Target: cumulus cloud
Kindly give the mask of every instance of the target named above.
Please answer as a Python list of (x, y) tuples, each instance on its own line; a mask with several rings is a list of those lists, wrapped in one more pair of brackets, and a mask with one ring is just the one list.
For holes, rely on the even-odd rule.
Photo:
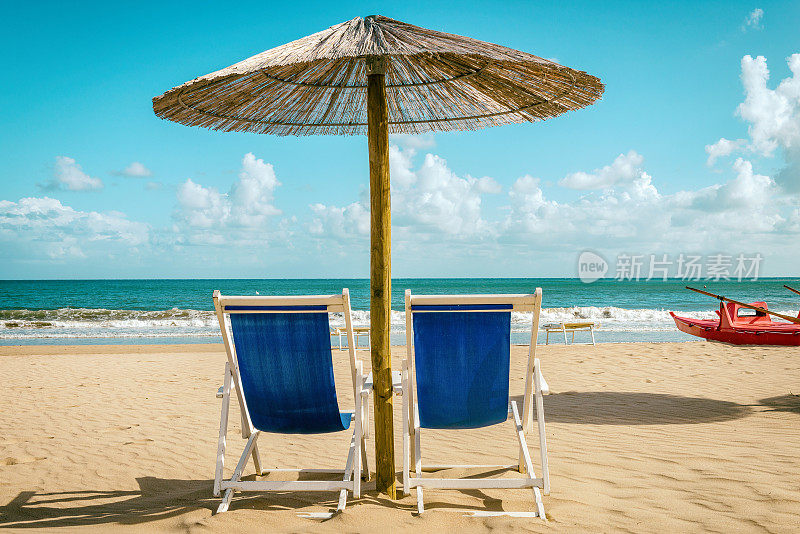
[(366, 202), (354, 202), (345, 207), (327, 206), (320, 203), (315, 203), (310, 206), (313, 216), (312, 221), (309, 226), (309, 232), (315, 236), (332, 238), (344, 241), (359, 237), (369, 236), (370, 228), (370, 214)]
[[(416, 232), (431, 234), (443, 233), (454, 238), (470, 238), (484, 236), (492, 231), (482, 216), (481, 209), (483, 195), (500, 193), (501, 189), (498, 183), (491, 177), (476, 178), (468, 175), (459, 178), (448, 166), (445, 159), (430, 153), (425, 155), (422, 165), (417, 169), (403, 169), (414, 177), (405, 187), (399, 185), (392, 191), (397, 205), (397, 222), (399, 226), (406, 226)], [(394, 163), (398, 166), (408, 163), (408, 159), (398, 158)]]
[[(412, 147), (404, 148), (397, 145), (390, 145), (390, 167), (392, 179), (392, 225), (400, 237), (413, 235), (415, 240), (479, 240), (492, 236), (493, 228), (482, 216), (482, 202), (484, 195), (501, 193), (502, 188), (492, 177), (457, 176), (448, 166), (446, 160), (434, 154), (426, 153), (420, 166), (415, 168), (416, 149)], [(369, 206), (367, 198), (363, 198), (345, 208), (314, 203), (311, 207), (314, 218), (309, 229), (315, 236), (340, 238), (347, 236), (369, 235)]]
[(405, 134), (394, 134), (390, 136), (390, 142), (394, 145), (413, 150), (427, 149), (435, 147), (435, 139), (432, 133), (428, 133), (417, 135)]
[(731, 140), (724, 138), (721, 138), (715, 143), (705, 146), (705, 150), (708, 155), (707, 162), (707, 166), (712, 167), (718, 159), (729, 155), (746, 145), (747, 141), (744, 139)]
[(127, 167), (120, 171), (114, 171), (112, 174), (119, 176), (134, 177), (138, 178), (151, 177), (153, 172), (141, 163), (136, 161), (128, 165)]
[(741, 63), (742, 69), (741, 77), (745, 92), (745, 100), (737, 107), (737, 113), (748, 123), (749, 141), (748, 148), (766, 157), (773, 157), (780, 148), (787, 166), (775, 177), (781, 185), (791, 191), (800, 191), (800, 53), (789, 56), (787, 63), (793, 75), (782, 80), (775, 89), (770, 89), (767, 84), (770, 76), (766, 60), (762, 55), (755, 58), (748, 55), (744, 56)]
[(81, 211), (63, 204), (59, 200), (44, 196), (23, 198), (16, 202), (0, 200), (0, 241), (5, 242), (4, 247), (14, 247), (17, 252), (16, 259), (27, 256), (33, 258), (86, 258), (88, 249), (101, 256), (109, 253), (115, 246), (125, 250), (144, 245), (149, 241), (149, 228), (146, 224), (130, 220), (120, 212)]
[(787, 62), (793, 76), (781, 81), (775, 90), (768, 89), (769, 72), (765, 56), (759, 56), (755, 58), (748, 55), (744, 56), (741, 63), (742, 71), (741, 77), (745, 92), (745, 101), (738, 106), (737, 113), (750, 124), (748, 128), (751, 140), (751, 147), (765, 156), (769, 156), (779, 147), (791, 149), (796, 148), (800, 145), (800, 53), (791, 55)]
[(206, 242), (216, 244), (225, 242), (227, 238), (231, 243), (246, 241), (248, 236), (263, 241), (269, 218), (282, 212), (273, 205), (275, 189), (280, 185), (272, 165), (256, 158), (251, 152), (243, 157), (241, 169), (236, 180), (227, 193), (222, 193), (214, 187), (207, 187), (188, 179), (178, 187), (177, 196), (178, 205), (173, 215), (177, 225), (176, 231), (186, 236), (187, 241), (195, 243)]
[(764, 12), (761, 8), (756, 8), (748, 14), (745, 19), (742, 25), (742, 31), (747, 31), (748, 29), (759, 30), (763, 29), (762, 21)]
[(744, 243), (755, 242), (761, 247), (766, 246), (763, 236), (786, 238), (781, 232), (798, 232), (791, 227), (791, 207), (770, 177), (756, 173), (750, 161), (738, 158), (732, 167), (737, 177), (722, 184), (665, 195), (658, 191), (649, 174), (643, 171), (629, 183), (621, 182), (607, 189), (599, 196), (590, 195), (571, 202), (558, 202), (548, 199), (542, 190), (538, 179), (526, 175), (517, 179), (509, 192), (510, 207), (500, 238), (505, 244), (526, 243), (549, 248), (555, 243), (568, 248), (591, 247), (619, 249), (620, 245), (645, 252), (656, 250), (701, 250), (710, 247), (738, 250)]
[(611, 164), (595, 170), (590, 173), (586, 172), (577, 172), (569, 174), (559, 181), (559, 185), (572, 189), (584, 190), (603, 189), (618, 183), (629, 183), (640, 177), (642, 172), (640, 168), (644, 158), (634, 150), (630, 150), (627, 154), (620, 154)]
[(78, 191), (98, 190), (103, 188), (103, 182), (98, 178), (92, 177), (85, 173), (80, 164), (77, 163), (75, 159), (65, 156), (57, 156), (56, 159), (53, 179), (39, 186), (46, 190), (55, 190), (59, 189), (63, 190)]
[[(544, 234), (560, 224), (555, 217), (560, 208), (559, 203), (545, 200), (544, 194), (540, 186), (540, 180), (530, 175), (526, 175), (515, 180), (508, 194), (512, 211), (507, 221), (505, 230), (513, 234), (525, 233), (530, 234)], [(570, 221), (561, 221), (568, 224)]]
[(575, 246), (600, 245), (600, 240), (641, 239), (661, 217), (657, 208), (664, 200), (653, 184), (651, 176), (642, 169), (643, 157), (632, 150), (626, 155), (620, 155), (611, 164), (589, 174), (596, 176), (623, 175), (624, 179), (607, 179), (604, 183), (608, 184), (600, 196), (588, 195), (571, 202), (558, 202), (547, 199), (539, 180), (528, 175), (518, 178), (509, 192), (510, 204), (508, 214), (503, 224), (502, 241), (509, 243), (553, 242)]
[(731, 140), (723, 138), (713, 144), (706, 146), (707, 166), (713, 166), (718, 159), (733, 154), (754, 153), (766, 158), (782, 157), (786, 165), (775, 175), (775, 182), (790, 193), (800, 192), (800, 53), (789, 56), (787, 62), (792, 75), (780, 81), (775, 89), (771, 89), (768, 85), (770, 74), (765, 57), (761, 56), (754, 58), (748, 54), (741, 59), (741, 78), (745, 95), (744, 101), (737, 106), (736, 112), (748, 125), (748, 139)]

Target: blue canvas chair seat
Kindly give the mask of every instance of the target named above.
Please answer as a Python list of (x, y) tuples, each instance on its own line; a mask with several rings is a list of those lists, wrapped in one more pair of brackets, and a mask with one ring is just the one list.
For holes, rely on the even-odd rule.
[[(403, 395), (403, 482), (405, 495), (416, 487), (418, 512), (423, 513), (423, 487), (458, 489), (499, 488), (532, 488), (536, 507), (534, 512), (503, 512), (508, 515), (545, 517), (540, 489), (549, 494), (549, 472), (547, 461), (542, 395), (548, 388), (541, 375), (535, 353), (539, 314), (541, 307), (541, 288), (531, 295), (438, 295), (417, 296), (406, 290), (407, 359), (402, 363), (402, 384), (397, 391)], [(507, 421), (510, 412), (519, 442), (519, 459), (515, 465), (491, 466), (422, 465), (420, 438), (422, 428), (455, 430), (490, 426)], [(516, 402), (509, 400), (511, 312), (533, 312), (529, 358), (526, 374), (523, 418), (519, 414)], [(450, 479), (423, 477), (422, 471), (436, 471), (453, 467), (512, 468), (526, 474), (526, 478), (506, 479), (488, 478)], [(540, 479), (535, 476), (525, 436), (531, 419), (534, 400), (539, 433), (543, 475)], [(498, 512), (476, 511), (475, 515), (497, 515)], [(409, 471), (414, 457), (414, 477)]]
[(478, 307), (483, 311), (462, 311), (464, 306), (415, 306), (412, 311), (426, 311), (413, 315), (414, 344), (416, 348), (416, 377), (421, 428), (457, 429), (478, 428), (506, 421), (508, 413), (508, 384), (510, 353), (510, 306)]
[(260, 431), (289, 434), (309, 434), (341, 431), (349, 428), (352, 412), (340, 413), (335, 388), (327, 313), (238, 313), (230, 315), (231, 328), (244, 395), (248, 402), (249, 414), (254, 427)]
[[(231, 297), (215, 292), (214, 300), (228, 359), (222, 395), (223, 399), (214, 492), (217, 496), (226, 491), (217, 513), (227, 510), (235, 491), (278, 491), (297, 490), (340, 491), (338, 511), (345, 509), (348, 489), (358, 498), (362, 471), (370, 474), (366, 462), (366, 401), (370, 392), (353, 348), (349, 350), (351, 372), (356, 403), (355, 412), (340, 411), (335, 384), (330, 337), (329, 312), (343, 312), (347, 328), (352, 332), (349, 294), (346, 288), (341, 295), (300, 297)], [(257, 474), (263, 474), (256, 441), (260, 433), (299, 434), (316, 434), (342, 431), (354, 427), (349, 454), (343, 470), (311, 470), (343, 473), (342, 482), (322, 481), (273, 482), (240, 480), (248, 458), (252, 456)], [(249, 439), (231, 480), (222, 480), (230, 394), (232, 389), (238, 397), (242, 420), (243, 437)], [(313, 514), (317, 518), (332, 514)], [(302, 473), (310, 470), (296, 469)]]

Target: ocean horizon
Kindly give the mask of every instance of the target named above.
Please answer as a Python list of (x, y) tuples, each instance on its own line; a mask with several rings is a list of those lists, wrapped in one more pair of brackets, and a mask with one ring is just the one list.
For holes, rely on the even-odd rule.
[[(369, 280), (365, 278), (299, 278), (295, 279), (87, 279), (53, 280), (0, 280), (0, 345), (43, 344), (158, 344), (219, 342), (219, 327), (213, 311), (212, 292), (217, 288), (224, 294), (271, 295), (333, 294), (347, 287), (350, 291), (354, 325), (369, 325)], [(683, 289), (685, 285), (704, 287), (709, 291), (747, 302), (763, 300), (780, 313), (795, 315), (800, 307), (800, 297), (783, 288), (783, 284), (800, 286), (800, 277), (772, 277), (755, 280), (619, 280), (606, 278), (587, 284), (576, 278), (399, 278), (392, 281), (391, 344), (404, 345), (404, 290), (419, 294), (528, 293), (542, 286), (543, 306), (539, 324), (566, 321), (593, 321), (597, 326), (595, 334), (598, 343), (646, 341), (652, 342), (691, 341), (697, 339), (678, 331), (668, 313), (672, 311), (698, 318), (711, 318), (718, 306), (717, 300)], [(529, 313), (513, 313), (512, 318), (512, 342), (528, 343), (531, 317)], [(335, 314), (331, 317), (331, 326), (343, 325), (343, 317)], [(575, 341), (588, 341), (588, 336), (579, 334)], [(544, 343), (544, 334), (539, 332), (539, 341)], [(551, 343), (562, 341), (551, 336)]]

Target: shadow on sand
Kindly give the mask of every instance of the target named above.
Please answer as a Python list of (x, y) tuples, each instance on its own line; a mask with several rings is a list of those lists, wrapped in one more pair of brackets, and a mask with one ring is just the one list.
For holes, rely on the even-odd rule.
[[(220, 499), (212, 496), (213, 480), (195, 480), (161, 479), (153, 477), (141, 477), (136, 479), (140, 490), (118, 491), (81, 490), (65, 492), (46, 492), (22, 491), (11, 502), (0, 508), (0, 528), (29, 528), (52, 529), (60, 527), (75, 527), (118, 523), (128, 525), (134, 525), (163, 520), (202, 510), (209, 510), (201, 514), (186, 517), (186, 522), (194, 522), (210, 516), (219, 505)], [(246, 508), (270, 511), (299, 509), (314, 506), (334, 510), (338, 502), (338, 493), (330, 492), (271, 492), (269, 493), (237, 494), (229, 509)], [(390, 500), (374, 491), (374, 482), (365, 482), (366, 487), (373, 490), (363, 493), (359, 503), (373, 503), (409, 511), (416, 510), (416, 506), (407, 506)], [(349, 494), (348, 507), (355, 504)], [(252, 475), (243, 479), (253, 479)]]
[(50, 528), (72, 526), (84, 526), (113, 523), (136, 524), (169, 518), (194, 510), (206, 508), (212, 511), (214, 504), (211, 495), (213, 480), (169, 480), (150, 477), (137, 478), (139, 490), (116, 490), (108, 491), (80, 490), (64, 492), (44, 492), (24, 491), (0, 510), (0, 528), (14, 527), (19, 528)]
[(780, 396), (772, 397), (758, 400), (761, 405), (772, 411), (788, 412), (800, 414), (800, 395), (789, 394)]
[[(630, 392), (590, 392), (567, 392), (551, 394), (544, 398), (545, 420), (549, 422), (562, 423), (608, 425), (639, 425), (707, 423), (733, 420), (747, 416), (752, 412), (752, 407), (732, 402), (699, 397), (689, 397), (665, 394)], [(514, 399), (521, 405), (522, 401), (521, 396)]]
[[(196, 511), (207, 510), (201, 517), (207, 517), (218, 507), (219, 499), (211, 496), (213, 480), (186, 480), (139, 477), (139, 490), (118, 491), (80, 490), (69, 492), (46, 492), (22, 491), (7, 505), (0, 507), (0, 528), (46, 528), (87, 526), (117, 523), (124, 524), (138, 524), (167, 519)], [(786, 395), (761, 399), (757, 405), (751, 406), (707, 398), (636, 392), (563, 392), (545, 396), (546, 421), (559, 423), (613, 425), (690, 424), (729, 421), (747, 416), (757, 407), (800, 414), (800, 395)], [(297, 493), (237, 494), (230, 508), (255, 508), (261, 510), (289, 510), (313, 506), (335, 508), (338, 495), (334, 493), (298, 492)], [(368, 490), (360, 500), (415, 512), (416, 507), (404, 505)], [(473, 491), (473, 496), (483, 498), (487, 509), (501, 508), (500, 502)], [(431, 501), (427, 507), (459, 507)], [(514, 397), (520, 405), (523, 398)], [(367, 490), (375, 483), (367, 483)], [(195, 516), (188, 521), (201, 519)]]

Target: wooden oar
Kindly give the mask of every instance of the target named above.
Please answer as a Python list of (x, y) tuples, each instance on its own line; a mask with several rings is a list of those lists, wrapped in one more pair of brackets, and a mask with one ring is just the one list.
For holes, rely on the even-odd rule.
[(800, 319), (775, 312), (766, 309), (758, 306), (755, 306), (731, 299), (705, 291), (686, 286), (687, 289), (709, 296), (713, 297), (721, 301), (725, 301), (733, 303), (743, 307), (779, 317), (785, 320), (796, 324), (800, 324)]
[(789, 286), (784, 284), (784, 287), (797, 294), (800, 295), (800, 291)]

